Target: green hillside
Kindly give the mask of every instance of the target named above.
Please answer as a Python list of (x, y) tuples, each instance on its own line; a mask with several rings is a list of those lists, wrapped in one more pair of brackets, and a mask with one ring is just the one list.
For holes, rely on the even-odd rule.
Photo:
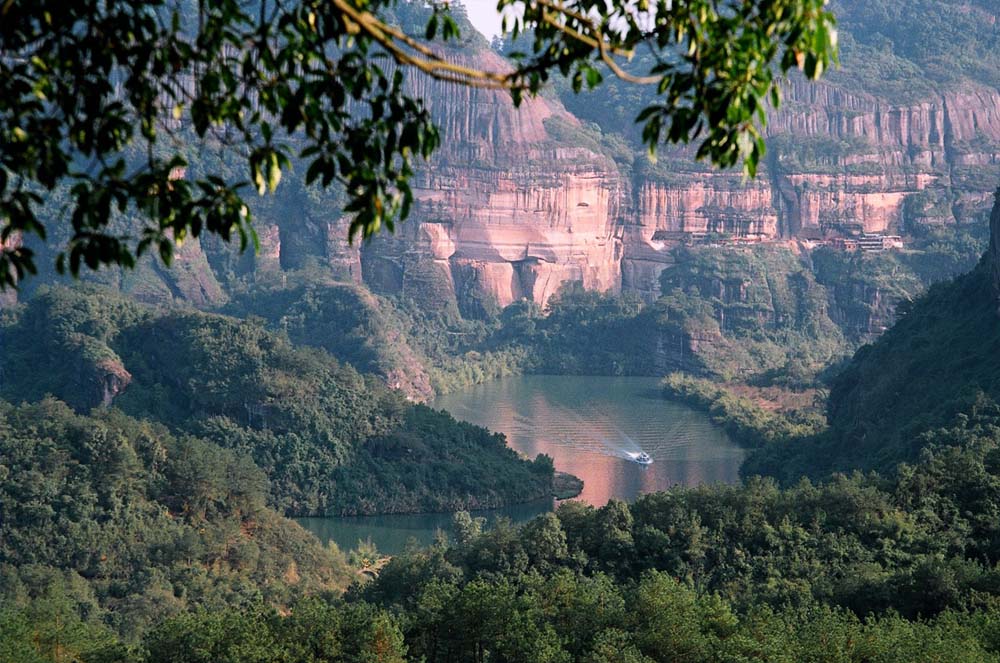
[(398, 513), (496, 507), (550, 494), (553, 468), (549, 459), (534, 463), (519, 459), (502, 436), (456, 421), (447, 414), (409, 403), (372, 376), (364, 376), (320, 350), (294, 346), (287, 337), (266, 330), (260, 320), (245, 320), (186, 309), (158, 310), (103, 291), (56, 289), (41, 290), (27, 305), (6, 313), (0, 333), (4, 370), (0, 396), (13, 401), (33, 401), (51, 393), (81, 411), (110, 403), (131, 415), (164, 423), (175, 431), (195, 434), (250, 456), (270, 480), (270, 503), (285, 514), (300, 515)]
[(996, 4), (990, 0), (910, 0), (906, 2), (887, 0), (837, 0), (830, 4), (838, 20), (841, 38), (841, 68), (830, 76), (833, 82), (856, 89), (860, 87), (873, 93), (907, 99), (925, 94), (936, 85), (948, 85), (970, 80), (1000, 88), (1000, 52), (997, 48)]
[[(919, 300), (902, 307), (896, 324), (873, 344), (862, 347), (831, 381), (827, 411), (830, 430), (815, 439), (792, 442), (766, 450), (748, 460), (744, 472), (772, 474), (792, 482), (800, 475), (823, 476), (832, 471), (857, 469), (891, 471), (901, 462), (914, 462), (929, 444), (928, 431), (941, 427), (964, 426), (985, 413), (992, 412), (1000, 398), (1000, 328), (997, 311), (997, 297), (992, 275), (991, 254), (987, 254), (974, 270), (951, 281), (934, 285)], [(993, 210), (994, 223), (1000, 223), (1000, 203)]]
[(200, 607), (217, 609), (257, 605), (286, 606), (306, 594), (344, 591), (353, 574), (341, 552), (321, 546), (315, 538), (267, 506), (268, 478), (247, 458), (195, 437), (171, 435), (163, 426), (130, 418), (114, 411), (85, 416), (75, 414), (64, 404), (48, 398), (36, 404), (14, 407), (0, 401), (0, 605), (10, 608), (25, 605), (45, 606), (71, 624), (99, 631), (106, 625), (130, 639), (167, 616)]

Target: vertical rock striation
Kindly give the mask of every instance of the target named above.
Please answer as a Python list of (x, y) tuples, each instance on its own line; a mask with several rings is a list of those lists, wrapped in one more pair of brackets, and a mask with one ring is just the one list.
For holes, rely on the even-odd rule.
[[(673, 263), (672, 248), (691, 235), (718, 234), (764, 240), (829, 237), (861, 232), (907, 233), (918, 225), (960, 223), (982, 217), (1000, 173), (1000, 90), (967, 82), (906, 99), (887, 99), (840, 81), (836, 75), (819, 85), (796, 79), (787, 84), (782, 110), (772, 113), (767, 131), (768, 157), (753, 181), (736, 172), (714, 170), (694, 162), (692, 149), (666, 150), (655, 165), (639, 155), (620, 167), (597, 131), (573, 117), (554, 96), (542, 95), (515, 108), (506, 92), (466, 88), (415, 75), (407, 78), (411, 93), (426, 102), (442, 133), (442, 147), (412, 181), (415, 200), (410, 217), (394, 235), (383, 234), (360, 247), (346, 243), (347, 224), (334, 197), (321, 199), (304, 190), (289, 189), (260, 217), (261, 252), (237, 266), (208, 256), (214, 271), (282, 270), (318, 266), (345, 282), (363, 282), (376, 292), (416, 298), (427, 308), (477, 317), (524, 298), (543, 305), (564, 284), (573, 280), (592, 290), (629, 290), (651, 301), (660, 295), (659, 274)], [(199, 246), (190, 246), (178, 261), (189, 266), (180, 280), (163, 277), (171, 294), (207, 307), (225, 297), (214, 279), (195, 277), (204, 263)], [(465, 45), (448, 51), (454, 62), (476, 68), (502, 70), (507, 63), (483, 45)]]
[(914, 225), (959, 223), (978, 218), (988, 207), (991, 192), (1000, 174), (1000, 90), (968, 83), (911, 103), (899, 103), (863, 93), (850, 92), (834, 83), (811, 84), (797, 79), (789, 84), (781, 110), (771, 114), (767, 131), (769, 154), (764, 168), (753, 181), (744, 181), (736, 174), (692, 169), (688, 151), (673, 152), (667, 163), (637, 175), (631, 213), (625, 213), (623, 286), (651, 297), (657, 295), (656, 276), (670, 263), (665, 240), (679, 233), (719, 233), (765, 239), (829, 236), (853, 232), (884, 232), (906, 234)]
[[(488, 305), (504, 306), (523, 297), (544, 304), (565, 281), (579, 281), (592, 290), (620, 289), (621, 237), (617, 234), (624, 186), (614, 162), (585, 142), (584, 128), (555, 101), (543, 96), (527, 100), (516, 110), (507, 93), (443, 84), (424, 77), (414, 77), (411, 83), (413, 93), (426, 100), (441, 130), (443, 145), (414, 181), (415, 204), (411, 216), (397, 235), (377, 237), (361, 255), (364, 277), (376, 290), (412, 294), (433, 307), (455, 305), (469, 313)], [(466, 66), (497, 70), (507, 66), (501, 58), (486, 49), (475, 53), (455, 52), (455, 60)]]

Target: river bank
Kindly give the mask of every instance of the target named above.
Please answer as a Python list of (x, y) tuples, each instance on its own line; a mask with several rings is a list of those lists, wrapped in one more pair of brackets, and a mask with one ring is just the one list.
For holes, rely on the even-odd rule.
[(709, 416), (713, 424), (723, 428), (734, 442), (747, 449), (756, 449), (781, 441), (819, 433), (827, 426), (821, 410), (816, 404), (818, 392), (812, 389), (810, 394), (774, 388), (763, 389), (742, 385), (730, 385), (679, 373), (672, 373), (661, 381), (662, 394), (666, 399), (681, 402)]
[(576, 498), (581, 494), (584, 488), (584, 481), (574, 475), (556, 470), (553, 481), (553, 497), (558, 500), (564, 500)]

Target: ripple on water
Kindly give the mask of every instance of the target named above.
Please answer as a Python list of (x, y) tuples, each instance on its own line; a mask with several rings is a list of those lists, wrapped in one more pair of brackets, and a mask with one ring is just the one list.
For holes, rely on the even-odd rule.
[[(553, 457), (558, 469), (580, 476), (586, 483), (581, 499), (599, 506), (614, 498), (632, 500), (638, 495), (679, 485), (736, 481), (744, 453), (704, 416), (683, 405), (662, 400), (656, 379), (529, 376), (505, 379), (439, 398), (434, 406), (448, 410), (454, 416), (506, 434), (512, 447), (530, 456), (543, 452)], [(343, 548), (353, 548), (359, 541), (370, 537), (382, 552), (393, 554), (400, 552), (411, 538), (422, 544), (430, 543), (439, 528), (448, 529), (450, 514), (426, 514), (356, 518), (329, 518), (301, 519), (301, 524), (324, 540), (332, 540)], [(501, 515), (520, 523), (553, 507), (550, 499), (481, 514), (491, 519)], [(628, 454), (647, 451), (655, 462), (649, 467), (638, 466)]]
[[(681, 404), (661, 399), (657, 379), (560, 376), (525, 376), (503, 379), (439, 398), (434, 404), (459, 418), (506, 434), (512, 447), (530, 456), (543, 452), (553, 457), (559, 469), (575, 474), (586, 481), (581, 499), (599, 505), (614, 497), (631, 500), (641, 494), (680, 485), (737, 481), (743, 452), (703, 415)], [(645, 450), (654, 460), (653, 466), (642, 468), (632, 461), (632, 455)]]

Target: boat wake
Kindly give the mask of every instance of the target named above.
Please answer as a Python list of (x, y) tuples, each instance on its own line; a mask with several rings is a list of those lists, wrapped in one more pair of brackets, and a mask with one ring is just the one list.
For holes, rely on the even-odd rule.
[(561, 408), (560, 418), (570, 431), (563, 430), (556, 436), (563, 445), (577, 450), (614, 457), (644, 465), (652, 464), (652, 459), (635, 440), (613, 423), (610, 417), (598, 411), (589, 410), (586, 419), (570, 408)]

